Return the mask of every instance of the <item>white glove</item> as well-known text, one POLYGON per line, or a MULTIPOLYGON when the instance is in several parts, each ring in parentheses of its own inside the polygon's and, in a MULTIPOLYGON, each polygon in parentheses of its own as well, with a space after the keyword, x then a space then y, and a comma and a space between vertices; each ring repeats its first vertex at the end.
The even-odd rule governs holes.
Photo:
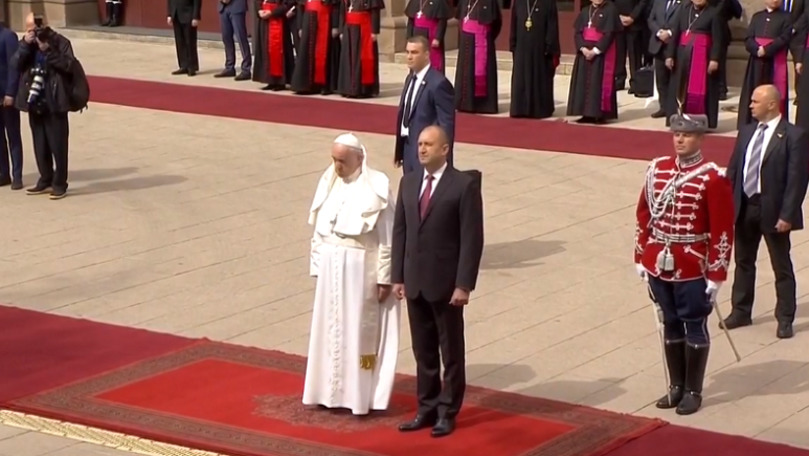
POLYGON ((707 286, 705 292, 708 299, 711 303, 715 302, 719 291, 723 283, 724 282, 714 282, 710 280, 707 280, 707 286))
POLYGON ((642 264, 635 264, 636 270, 636 272, 642 281, 648 281, 648 274, 645 268, 642 264))

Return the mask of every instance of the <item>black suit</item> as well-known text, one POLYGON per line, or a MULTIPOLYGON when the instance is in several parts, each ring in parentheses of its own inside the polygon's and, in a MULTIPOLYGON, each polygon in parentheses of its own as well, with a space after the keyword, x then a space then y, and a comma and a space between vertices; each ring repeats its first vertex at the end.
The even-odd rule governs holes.
MULTIPOLYGON (((805 0, 791 0, 791 4, 789 6, 784 2, 787 0, 782 0, 783 9, 789 8, 790 19, 795 28, 796 29, 800 28, 799 22, 805 10, 805 0)), ((801 40, 802 32, 806 33, 806 30, 794 30, 795 33, 792 36, 789 47, 794 63, 796 64, 801 62, 801 58, 805 44, 805 40, 801 40)), ((794 75, 794 87, 797 94, 800 76, 795 70, 794 75)))
POLYGON ((197 44, 197 27, 192 26, 192 20, 201 20, 201 6, 202 0, 167 0, 168 15, 172 20, 178 64, 180 69, 194 72, 199 71, 199 62, 197 44))
POLYGON ((782 119, 776 126, 769 143, 765 145, 760 167, 760 192, 748 198, 743 189, 748 145, 756 139, 758 123, 749 124, 740 129, 727 172, 733 186, 734 203, 736 210, 735 259, 736 267, 731 299, 734 311, 746 319, 751 316, 754 297, 757 253, 762 236, 766 243, 775 275, 777 301, 774 315, 778 321, 793 323, 796 306, 796 287, 793 268, 790 256, 790 233, 777 233, 775 226, 780 219, 792 224, 792 230, 803 230, 802 204, 807 190, 807 180, 809 176, 809 138, 804 130, 782 119))
POLYGON ((661 30, 667 30, 672 31, 674 23, 683 1, 688 0, 652 0, 652 4, 647 23, 651 35, 649 45, 649 52, 654 58, 654 70, 659 99, 661 108, 668 98, 669 86, 672 73, 665 65, 665 53, 667 46, 672 44, 674 38, 670 38, 668 43, 665 43, 657 37, 657 33, 661 30))
POLYGON ((615 75, 619 85, 626 80, 626 68, 627 56, 629 61, 630 78, 630 89, 637 73, 643 63, 644 49, 645 43, 642 42, 643 32, 646 25, 647 0, 614 0, 615 5, 619 15, 629 16, 633 19, 633 23, 626 27, 622 27, 622 32, 617 36, 618 66, 615 75))
POLYGON ((392 261, 392 282, 404 284, 407 301, 413 351, 417 364, 417 391, 420 415, 453 418, 460 411, 465 390, 465 351, 463 307, 448 304, 455 289, 460 288, 471 292, 475 288, 483 249, 483 212, 479 173, 459 171, 448 165, 433 190, 425 217, 421 220, 419 202, 425 175, 415 172, 405 174, 400 183, 393 232, 392 261), (444 383, 443 392, 440 374, 441 358, 444 364, 444 383))

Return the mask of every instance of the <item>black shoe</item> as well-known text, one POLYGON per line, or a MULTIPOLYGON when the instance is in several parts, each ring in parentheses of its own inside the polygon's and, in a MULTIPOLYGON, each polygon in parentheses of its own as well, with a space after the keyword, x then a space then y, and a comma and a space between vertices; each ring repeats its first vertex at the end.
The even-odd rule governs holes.
POLYGON ((723 324, 729 330, 741 327, 748 326, 752 325, 752 318, 748 315, 744 315, 739 312, 731 312, 731 314, 723 321, 725 322, 720 322, 720 330, 723 324))
POLYGON ((235 76, 234 80, 237 81, 246 81, 251 79, 251 73, 242 71, 237 75, 235 76))
POLYGON ((14 180, 11 185, 11 190, 15 190, 13 191, 19 190, 23 188, 23 184, 22 180, 14 180))
POLYGON ((48 185, 41 184, 37 184, 37 185, 26 190, 27 195, 40 195, 44 194, 49 193, 51 187, 48 185))
POLYGON ((656 402, 656 407, 662 409, 669 409, 677 407, 683 398, 686 375, 685 340, 679 340, 677 341, 665 341, 665 345, 664 349, 668 373, 669 373, 669 392, 656 402))
POLYGON ((181 75, 188 74, 188 70, 186 69, 181 68, 171 72, 172 75, 181 75))
POLYGON ((794 334, 793 335, 793 330, 792 323, 785 321, 779 321, 778 323, 777 334, 776 334, 779 339, 785 339, 792 338, 794 334))
POLYGON ((666 113, 665 111, 661 109, 652 114, 651 113, 651 118, 664 118, 666 117, 666 113))
POLYGON ((49 198, 52 200, 56 200, 64 198, 66 195, 66 190, 53 190, 50 194, 49 198))
POLYGON ((415 431, 426 428, 434 426, 436 423, 436 415, 425 415, 417 414, 413 420, 400 424, 398 428, 400 432, 406 432, 415 431))
POLYGON ((188 76, 191 77, 195 76, 197 74, 197 70, 188 70, 187 73, 188 76))
POLYGON ((676 409, 677 415, 689 415, 695 413, 700 409, 702 402, 702 394, 704 378, 707 366, 708 357, 710 346, 706 345, 699 346, 686 344, 686 373, 685 392, 676 409))
POLYGON ((435 438, 447 436, 453 432, 455 428, 455 420, 452 418, 442 418, 437 421, 431 432, 431 436, 435 438))
POLYGON ((235 70, 228 70, 226 69, 214 75, 214 78, 228 78, 236 76, 236 74, 235 70))

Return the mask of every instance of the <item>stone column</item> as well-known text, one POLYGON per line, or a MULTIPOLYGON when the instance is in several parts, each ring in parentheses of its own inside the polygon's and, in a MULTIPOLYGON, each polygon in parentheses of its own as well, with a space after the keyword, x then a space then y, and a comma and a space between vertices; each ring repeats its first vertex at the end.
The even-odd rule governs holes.
POLYGON ((58 28, 80 25, 93 25, 99 23, 98 0, 5 0, 5 10, 8 15, 5 22, 14 30, 23 30, 25 17, 31 12, 45 17, 49 25, 58 28))
MULTIPOLYGON (((406 44, 406 35, 407 17, 403 14, 408 0, 385 0, 385 10, 383 10, 381 20, 381 31, 378 44, 381 61, 393 62, 397 53, 404 53, 406 44)), ((457 20, 451 19, 447 27, 445 49, 450 50, 457 48, 457 20)))

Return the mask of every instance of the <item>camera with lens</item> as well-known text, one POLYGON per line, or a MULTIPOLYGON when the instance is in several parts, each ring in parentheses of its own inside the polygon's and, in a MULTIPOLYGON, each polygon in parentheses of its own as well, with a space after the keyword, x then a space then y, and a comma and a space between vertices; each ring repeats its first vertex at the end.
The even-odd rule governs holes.
POLYGON ((27 101, 29 105, 37 102, 45 87, 47 74, 46 70, 42 66, 38 65, 32 68, 31 73, 33 77, 29 90, 29 93, 27 101))
POLYGON ((34 19, 34 34, 37 40, 44 43, 48 43, 53 35, 53 31, 50 27, 45 25, 42 17, 37 15, 34 19))

